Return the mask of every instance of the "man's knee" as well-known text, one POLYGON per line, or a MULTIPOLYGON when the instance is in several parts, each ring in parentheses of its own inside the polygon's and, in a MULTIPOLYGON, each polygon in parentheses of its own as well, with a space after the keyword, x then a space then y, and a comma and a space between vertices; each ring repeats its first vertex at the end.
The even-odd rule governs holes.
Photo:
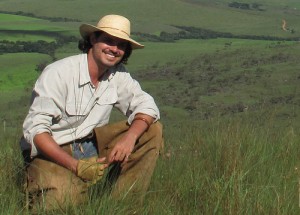
POLYGON ((148 131, 151 131, 152 132, 159 137, 162 137, 163 135, 163 125, 158 121, 154 123, 149 127, 148 131))
POLYGON ((25 191, 28 198, 26 204, 34 211, 39 208, 42 208, 47 210, 51 210, 61 206, 72 205, 80 204, 86 200, 87 196, 87 184, 77 177, 70 171, 48 160, 39 158, 35 158, 28 166, 26 170, 26 178, 25 191))
POLYGON ((147 146, 146 148, 155 148, 159 151, 161 151, 163 147, 164 142, 163 139, 163 126, 160 122, 156 121, 158 122, 153 123, 149 128, 141 137, 138 142, 138 146, 139 144, 147 146))

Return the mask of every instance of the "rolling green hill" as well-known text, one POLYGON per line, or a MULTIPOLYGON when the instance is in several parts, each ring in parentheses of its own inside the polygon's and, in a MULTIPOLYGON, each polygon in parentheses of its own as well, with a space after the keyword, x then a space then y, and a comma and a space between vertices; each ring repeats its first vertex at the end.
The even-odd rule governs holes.
MULTIPOLYGON (((279 97, 286 97, 297 94, 296 60, 298 56, 298 42, 285 42, 250 40, 224 38, 206 40, 180 40, 171 43, 143 42, 147 47, 143 50, 139 50, 133 53, 128 66, 129 70, 139 79, 146 88, 156 95, 164 108, 172 113, 170 119, 178 112, 184 115, 196 114, 198 119, 230 112, 237 113, 242 112, 244 107, 255 109, 265 101, 275 100, 279 97), (278 85, 280 79, 295 80, 278 85), (285 77, 281 70, 288 70, 289 74, 285 77), (281 87, 273 90, 272 84, 281 87), (175 91, 173 86, 179 86, 175 91), (170 93, 162 94, 161 91, 170 93), (209 107, 214 107, 212 112, 209 107), (236 59, 241 62, 237 64, 236 59)), ((19 1, 0 1, 1 11, 0 15, 1 19, 0 35, 3 39, 11 41, 33 41, 42 40, 50 42, 54 39, 52 33, 72 35, 79 38, 78 27, 82 22, 96 22, 100 14, 119 13, 128 16, 132 21, 133 31, 153 34, 157 34, 162 31, 174 32, 181 30, 173 26, 190 26, 208 29, 220 32, 226 32, 236 35, 260 35, 287 38, 292 37, 297 39, 297 20, 299 3, 295 1, 276 2, 267 0, 258 4, 248 1, 238 1, 238 7, 244 4, 250 8, 246 9, 231 6, 232 1, 199 1, 195 0, 133 1, 90 1, 87 5, 78 0, 70 1, 45 1, 42 6, 35 0, 19 1), (287 30, 293 26, 293 31, 284 31, 281 26, 283 17, 287 22, 287 30), (45 8, 56 8, 50 11, 45 8), (81 9, 79 14, 77 8, 81 9)), ((1 80, 1 90, 7 92, 15 89, 30 88, 38 74, 35 70, 37 64, 52 61, 41 56, 36 58, 34 63, 30 60, 34 54, 14 54, 0 56, 0 61, 3 66, 0 74, 1 80), (20 64, 8 64, 9 57, 19 59, 20 64)), ((55 59, 78 53, 77 44, 73 42, 59 47, 55 52, 55 59)), ((299 97, 291 96, 295 101, 299 97)))
MULTIPOLYGON (((112 13, 117 13, 127 16, 132 22, 133 31, 144 32, 154 34, 163 31, 171 32, 179 30, 172 25, 199 27, 224 32, 230 32, 234 34, 244 34, 267 35, 285 37, 300 36, 300 28, 298 18, 300 11, 300 4, 298 0, 274 1, 270 0, 260 1, 255 10, 252 5, 256 2, 242 0, 237 2, 248 3, 251 9, 248 10, 229 7, 228 4, 236 1, 220 0, 213 1, 205 0, 130 0, 124 1, 114 0, 110 1, 102 0, 91 0, 84 3, 80 0, 61 0, 43 1, 42 5, 40 0, 1 0, 0 5, 1 11, 16 12, 20 11, 33 14, 38 17, 60 17, 78 20, 81 22, 88 22, 95 25, 101 15, 112 13), (286 20, 288 28, 294 30, 293 34, 282 30, 282 19, 286 20), (50 11, 49 8, 55 8, 50 11)), ((74 34, 78 23, 73 23, 57 22, 56 24, 62 26, 67 30, 74 27, 74 34)))
MULTIPOLYGON (((148 193, 140 214, 291 214, 299 214, 300 140, 300 75, 299 71, 300 45, 299 41, 300 31, 300 0, 268 0, 260 1, 240 0, 236 1, 226 0, 100 0, 0 0, 0 46, 5 43, 6 52, 1 49, 0 60, 0 140, 1 144, 0 157, 0 214, 28 214, 24 208, 23 179, 24 168, 18 144, 21 134, 23 120, 28 110, 32 86, 40 72, 37 68, 54 60, 79 53, 76 41, 79 37, 78 26, 84 22, 95 24, 103 14, 116 13, 129 17, 132 22, 133 31, 158 36, 161 32, 176 33, 182 30, 181 26, 232 34, 234 37, 225 37, 182 39, 166 42, 155 42, 146 37, 134 35, 146 48, 134 51, 127 66, 133 77, 139 80, 143 88, 155 98, 161 111, 161 121, 164 125, 165 149, 161 156, 148 193), (20 45, 47 44, 53 52, 27 52, 9 53, 19 41, 25 42, 20 45), (252 39, 241 39, 243 35, 253 35, 252 39), (62 42, 63 36, 68 39, 62 42)), ((131 204, 113 202, 106 196, 99 198, 102 183, 96 185, 89 203, 77 207, 64 209, 52 214, 139 214, 130 210, 131 204)), ((119 120, 121 116, 114 112, 112 120, 119 120)))
MULTIPOLYGON (((296 72, 298 54, 297 50, 298 42, 285 42, 250 40, 223 38, 206 40, 180 40, 170 43, 159 43, 142 41, 147 47, 143 50, 138 50, 132 55, 128 68, 150 90, 157 95, 158 99, 166 109, 177 107, 183 114, 196 114, 199 118, 217 113, 234 111, 244 106, 253 107, 259 105, 264 98, 270 96, 267 100, 288 96, 298 91, 296 72), (279 79, 295 80, 284 84, 278 85, 279 79), (210 110, 211 105, 217 103, 214 108, 213 114, 210 110), (285 78, 283 70, 288 70, 289 74, 285 78), (271 85, 281 86, 280 89, 273 89, 271 85), (173 93, 161 94, 161 90, 173 93), (173 86, 180 86, 174 91, 173 86), (237 63, 235 59, 243 62, 237 63), (161 85, 160 89, 156 88, 161 85)), ((7 1, 0 1, 1 11, 0 16, 1 20, 0 35, 5 40, 14 41, 32 41, 43 40, 49 42, 54 39, 54 34, 71 35, 79 38, 78 27, 82 22, 95 23, 101 14, 114 13, 123 14, 131 19, 133 31, 158 35, 163 31, 171 33, 182 30, 174 26, 180 26, 202 28, 219 32, 227 32, 233 35, 259 35, 286 38, 294 37, 297 41, 299 23, 297 19, 299 14, 300 2, 293 0, 283 2, 267 0, 259 3, 248 1, 226 1, 190 0, 182 1, 178 0, 148 1, 144 0, 112 1, 96 1, 92 0, 87 3, 77 0, 60 0, 46 1, 41 4, 36 0, 17 0, 7 1), (286 22, 285 31, 282 27, 283 18, 286 22), (51 11, 47 8, 56 8, 51 11)), ((48 62, 52 59, 36 58, 34 65, 31 60, 21 60, 33 55, 11 53, 0 56, 3 67, 0 75, 2 84, 0 88, 4 91, 26 88, 26 83, 30 86, 37 76, 37 72, 32 70, 40 63, 48 62), (18 66, 7 64, 9 58, 20 59, 18 66)), ((79 53, 74 42, 59 47, 51 57, 58 58, 79 53)))

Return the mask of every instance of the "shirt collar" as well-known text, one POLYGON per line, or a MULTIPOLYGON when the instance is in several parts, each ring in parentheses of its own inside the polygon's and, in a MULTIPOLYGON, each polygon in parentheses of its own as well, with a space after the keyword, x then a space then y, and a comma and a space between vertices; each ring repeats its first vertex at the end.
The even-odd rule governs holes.
POLYGON ((88 67, 87 58, 87 54, 82 54, 82 55, 80 59, 80 63, 79 67, 80 65, 79 76, 79 86, 82 86, 88 83, 90 83, 90 79, 88 67))
POLYGON ((109 82, 113 77, 114 76, 116 71, 116 67, 114 67, 110 68, 107 72, 107 78, 109 82))
MULTIPOLYGON (((85 85, 89 83, 91 83, 88 67, 87 56, 87 54, 82 54, 82 56, 80 60, 80 65, 79 82, 79 86, 81 86, 85 85)), ((106 80, 110 81, 113 77, 114 76, 118 66, 115 66, 111 68, 104 74, 104 80, 106 80)))

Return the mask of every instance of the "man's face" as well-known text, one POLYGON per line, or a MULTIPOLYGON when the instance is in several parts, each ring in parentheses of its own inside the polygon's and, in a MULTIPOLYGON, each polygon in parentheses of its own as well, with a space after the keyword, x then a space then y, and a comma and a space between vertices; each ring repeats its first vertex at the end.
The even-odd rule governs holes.
POLYGON ((115 65, 121 61, 124 55, 126 48, 128 44, 128 41, 115 37, 103 32, 103 34, 102 32, 98 38, 97 38, 93 35, 91 38, 91 42, 93 46, 92 48, 92 52, 95 62, 96 60, 97 65, 105 69, 107 69, 115 65))

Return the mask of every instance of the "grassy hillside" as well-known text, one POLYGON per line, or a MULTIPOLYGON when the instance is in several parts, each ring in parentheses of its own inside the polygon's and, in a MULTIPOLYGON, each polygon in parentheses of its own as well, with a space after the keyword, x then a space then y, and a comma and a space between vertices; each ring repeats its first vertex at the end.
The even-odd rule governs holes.
MULTIPOLYGON (((65 1, 58 0, 44 1, 41 5, 39 0, 4 0, 0 2, 0 10, 14 12, 21 11, 33 14, 40 17, 61 17, 78 20, 95 24, 102 15, 110 13, 115 13, 122 14, 128 17, 132 20, 133 31, 145 32, 154 34, 163 31, 178 31, 171 25, 192 26, 205 28, 223 32, 230 32, 234 34, 244 34, 267 35, 285 37, 292 37, 300 35, 300 30, 298 20, 300 4, 297 0, 287 0, 283 2, 279 0, 275 1, 269 0, 260 1, 258 6, 264 10, 245 10, 229 7, 228 4, 235 1, 221 0, 212 1, 204 0, 184 0, 154 0, 150 1, 146 0, 109 1, 101 0, 91 0, 87 3, 83 3, 81 0, 65 1), (290 29, 294 29, 295 34, 281 30, 282 19, 285 19, 290 29), (48 8, 56 8, 51 10, 48 8)), ((63 26, 67 31, 69 27, 77 29, 75 23, 58 22, 55 24, 63 26)), ((251 4, 256 3, 252 1, 241 0, 240 2, 251 4)))
POLYGON ((165 118, 178 120, 180 119, 176 117, 177 113, 168 111, 170 107, 180 109, 180 115, 185 112, 189 120, 206 119, 219 116, 226 117, 240 116, 245 114, 251 116, 256 119, 255 114, 268 110, 274 110, 274 126, 279 127, 283 127, 287 125, 291 125, 299 127, 300 93, 299 82, 300 78, 298 70, 299 65, 298 60, 300 56, 299 49, 299 43, 278 43, 262 41, 253 41, 231 40, 231 44, 228 48, 221 40, 214 40, 215 46, 223 44, 223 48, 217 48, 212 52, 207 52, 199 55, 190 60, 183 59, 170 62, 166 65, 162 67, 155 68, 155 66, 141 71, 135 74, 138 78, 146 81, 146 88, 150 90, 160 102, 165 118))
MULTIPOLYGON (((88 204, 53 212, 55 214, 199 214, 299 214, 300 138, 300 76, 299 71, 300 45, 299 41, 274 41, 219 38, 202 40, 198 39, 177 41, 172 43, 144 42, 145 49, 134 51, 127 66, 133 77, 139 80, 143 88, 154 96, 160 108, 164 127, 165 149, 159 160, 144 206, 133 210, 129 199, 122 203, 116 203, 107 196, 99 197, 103 183, 96 184, 91 193, 91 200, 88 204)), ((157 35, 162 31, 176 32, 174 25, 192 26, 241 35, 246 34, 286 37, 300 37, 299 16, 300 2, 296 0, 268 0, 260 1, 257 9, 247 10, 229 7, 230 0, 155 0, 151 1, 143 0, 112 1, 96 0, 85 1, 79 0, 54 0, 50 1, 30 0, 1 0, 0 5, 1 11, 31 13, 32 17, 0 13, 0 35, 3 40, 15 41, 32 41, 43 40, 49 42, 56 40, 52 34, 57 32, 78 37, 78 26, 83 22, 96 23, 100 15, 110 13, 119 13, 127 16, 132 20, 133 30, 157 35), (281 29, 282 19, 286 20, 289 29, 294 29, 294 33, 281 29), (66 18, 74 21, 48 21, 54 17, 66 18)), ((22 123, 29 107, 29 100, 32 86, 39 74, 36 70, 37 64, 53 61, 49 55, 34 53, 5 53, 0 56, 0 141, 2 146, 0 152, 0 214, 28 214, 23 206, 25 197, 22 192, 23 174, 24 169, 18 143, 21 133, 22 123)), ((54 54, 57 59, 79 53, 76 42, 70 42, 59 47, 54 54)), ((120 119, 120 115, 114 111, 112 121, 120 119)), ((237 2, 249 4, 252 8, 253 1, 241 0, 237 2)))
POLYGON ((49 56, 35 53, 18 53, 14 54, 6 54, 0 56, 1 69, 0 78, 1 82, 0 89, 2 91, 10 91, 16 89, 23 89, 32 86, 34 80, 38 77, 38 73, 35 69, 36 65, 42 62, 50 62, 51 60, 49 56))

